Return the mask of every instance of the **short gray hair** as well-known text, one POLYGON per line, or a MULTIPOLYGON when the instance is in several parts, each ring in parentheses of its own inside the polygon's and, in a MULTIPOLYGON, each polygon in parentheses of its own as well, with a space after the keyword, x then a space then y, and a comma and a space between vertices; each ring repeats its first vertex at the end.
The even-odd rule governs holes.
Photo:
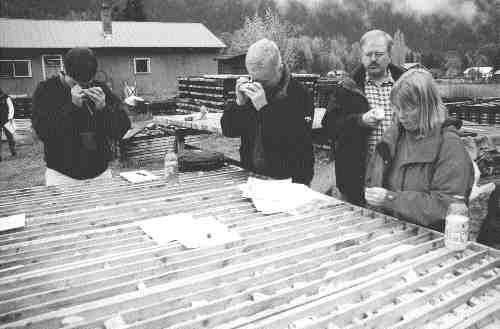
POLYGON ((282 63, 281 55, 278 47, 275 42, 265 38, 257 41, 250 46, 247 52, 246 59, 246 64, 253 63, 251 64, 266 63, 271 63, 276 67, 280 67, 282 63))
POLYGON ((383 38, 386 40, 387 44, 387 49, 388 53, 390 53, 392 49, 393 43, 393 38, 387 33, 381 30, 380 30, 374 29, 376 30, 371 30, 367 32, 362 36, 360 40, 360 45, 362 49, 364 45, 367 41, 369 39, 383 38))

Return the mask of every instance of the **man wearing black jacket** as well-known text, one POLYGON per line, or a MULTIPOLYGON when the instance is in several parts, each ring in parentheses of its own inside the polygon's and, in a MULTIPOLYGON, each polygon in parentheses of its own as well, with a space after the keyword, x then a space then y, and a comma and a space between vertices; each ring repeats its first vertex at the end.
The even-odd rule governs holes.
POLYGON ((93 52, 87 48, 73 48, 67 52, 64 58, 65 71, 42 82, 37 86, 33 99, 33 111, 32 124, 38 136, 44 143, 45 160, 47 165, 46 175, 46 185, 58 185, 86 179, 103 179, 112 177, 107 165, 112 158, 110 142, 121 138, 130 127, 130 121, 122 106, 121 101, 109 89, 106 85, 93 80, 97 70, 97 60, 93 52))
POLYGON ((350 78, 345 78, 331 95, 326 113, 322 120, 322 126, 326 129, 327 133, 335 142, 335 166, 336 184, 344 200, 359 205, 364 205, 364 185, 366 165, 378 142, 387 128, 393 124, 393 112, 389 100, 390 91, 394 82, 400 77, 404 70, 390 63, 390 54, 393 42, 391 37, 387 33, 380 30, 371 30, 363 35, 360 41, 362 53, 362 64, 354 70, 350 78))
POLYGON ((312 97, 302 85, 292 79, 287 67, 282 62, 279 50, 275 43, 266 39, 262 39, 250 46, 246 56, 246 66, 251 79, 239 78, 236 84, 236 102, 228 103, 220 120, 224 136, 241 138, 240 154, 242 167, 277 179, 290 178, 295 182, 309 184, 313 176, 313 168, 314 162, 311 132, 314 110, 312 97))

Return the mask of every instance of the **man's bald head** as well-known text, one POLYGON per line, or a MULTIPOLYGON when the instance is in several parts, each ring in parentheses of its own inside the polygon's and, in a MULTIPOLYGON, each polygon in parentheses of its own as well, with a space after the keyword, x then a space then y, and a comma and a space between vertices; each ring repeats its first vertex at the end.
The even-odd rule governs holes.
POLYGON ((247 52, 246 59, 246 67, 248 72, 254 81, 260 82, 265 88, 272 87, 278 84, 281 78, 281 72, 282 62, 280 52, 275 42, 267 39, 261 39, 250 46, 247 52))

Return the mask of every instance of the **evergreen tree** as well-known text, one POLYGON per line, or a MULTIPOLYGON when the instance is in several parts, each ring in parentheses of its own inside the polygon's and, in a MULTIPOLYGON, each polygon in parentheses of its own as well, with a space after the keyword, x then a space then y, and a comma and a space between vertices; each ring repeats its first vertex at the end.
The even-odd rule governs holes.
POLYGON ((120 18, 123 20, 130 21, 145 21, 146 19, 146 14, 145 16, 142 0, 127 0, 125 7, 122 12, 122 14, 120 18))

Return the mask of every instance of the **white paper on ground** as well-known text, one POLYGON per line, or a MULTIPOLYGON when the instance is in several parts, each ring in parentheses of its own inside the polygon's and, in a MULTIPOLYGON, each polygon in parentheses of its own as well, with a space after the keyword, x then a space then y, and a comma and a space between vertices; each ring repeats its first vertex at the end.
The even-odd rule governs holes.
POLYGON ((18 214, 6 217, 0 218, 0 232, 3 231, 19 228, 24 227, 26 224, 26 218, 24 213, 20 214, 18 214))
POLYGON ((130 182, 135 183, 149 181, 158 179, 159 177, 146 170, 138 170, 136 171, 132 171, 124 172, 120 173, 120 176, 130 182))
POLYGON ((195 248, 208 247, 236 241, 241 239, 240 235, 236 232, 229 230, 226 225, 218 221, 212 217, 194 219, 191 214, 183 213, 179 214, 141 221, 137 223, 145 233, 151 237, 156 242, 161 245, 176 240, 187 248, 195 248))

